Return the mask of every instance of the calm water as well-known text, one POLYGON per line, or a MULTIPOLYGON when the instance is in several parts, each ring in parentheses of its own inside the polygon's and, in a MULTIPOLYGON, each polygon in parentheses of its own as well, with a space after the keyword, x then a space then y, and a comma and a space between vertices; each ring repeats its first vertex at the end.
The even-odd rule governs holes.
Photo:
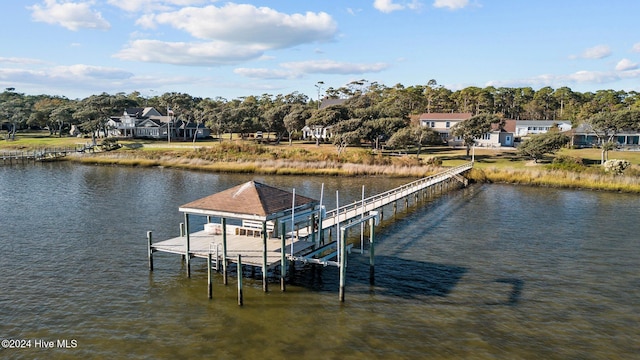
POLYGON ((224 175, 168 170, 78 166, 64 164, 0 167, 0 338, 31 340, 31 349, 0 349, 0 358, 15 359, 52 358, 217 358, 420 359, 424 358, 583 359, 640 359, 640 224, 640 197, 632 195, 492 185, 470 187, 430 202, 377 230, 376 286, 368 285, 368 259, 354 253, 349 258, 346 303, 338 302, 338 272, 333 268, 304 269, 283 294, 275 283, 263 294, 260 281, 245 281, 245 306, 237 307, 235 279, 226 288, 216 276, 213 301, 206 298, 206 263, 196 259, 191 279, 186 278, 178 255, 156 254, 153 274, 147 270, 146 230, 153 230, 156 241, 176 235, 182 217, 177 206, 252 179, 317 198, 323 181, 328 204, 335 204, 335 190, 340 190, 341 203, 360 198, 363 183, 368 196, 408 181, 377 178, 330 178, 224 175), (78 346, 68 349, 35 348, 35 340, 53 341, 75 340, 78 346))

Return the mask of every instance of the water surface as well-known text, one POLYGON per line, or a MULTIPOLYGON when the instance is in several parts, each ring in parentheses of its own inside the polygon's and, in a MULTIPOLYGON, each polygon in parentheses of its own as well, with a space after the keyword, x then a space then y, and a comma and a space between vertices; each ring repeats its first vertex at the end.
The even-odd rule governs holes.
POLYGON ((0 357, 15 359, 50 358, 236 358, 413 359, 431 358, 578 359, 630 359, 640 355, 640 246, 638 242, 640 198, 634 195, 498 185, 473 186, 426 203, 377 230, 376 286, 369 286, 368 258, 355 254, 350 255, 345 304, 339 303, 337 268, 302 268, 284 294, 274 282, 269 293, 262 293, 260 280, 245 280, 245 306, 237 307, 235 280, 225 287, 216 275, 213 300, 206 299, 206 263, 195 260, 191 278, 187 278, 178 255, 155 254, 155 272, 147 271, 146 230, 153 230, 156 241, 176 235, 181 217, 178 206, 252 179, 318 199, 321 183, 325 183, 325 202, 335 207, 335 191, 339 189, 341 202, 360 199, 363 184, 368 195, 397 186, 409 180, 368 177, 358 178, 280 177, 214 174, 172 170, 79 166, 65 163, 0 167, 0 339, 77 339, 77 348, 65 349, 0 349, 0 357))

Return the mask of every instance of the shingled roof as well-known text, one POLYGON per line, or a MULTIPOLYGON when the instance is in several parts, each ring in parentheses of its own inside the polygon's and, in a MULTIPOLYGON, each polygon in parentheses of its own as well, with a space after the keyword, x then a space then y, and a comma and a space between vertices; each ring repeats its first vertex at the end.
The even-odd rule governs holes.
MULTIPOLYGON (((181 206, 179 211, 190 213, 194 213, 206 215, 231 217, 240 218, 258 218, 266 220, 276 218, 278 213, 290 210, 292 203, 292 194, 293 193, 253 181, 245 183, 212 195, 194 201, 181 206)), ((313 206, 317 201, 307 197, 296 194, 295 202, 296 208, 305 205, 313 206)))

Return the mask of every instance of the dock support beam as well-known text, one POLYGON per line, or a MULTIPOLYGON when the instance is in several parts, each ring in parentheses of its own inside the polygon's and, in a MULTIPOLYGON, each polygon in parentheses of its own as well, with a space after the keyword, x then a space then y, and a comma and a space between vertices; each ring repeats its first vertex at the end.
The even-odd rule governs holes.
POLYGON ((243 305, 243 291, 242 286, 243 288, 242 279, 242 265, 241 254, 238 254, 237 261, 237 266, 238 286, 238 305, 241 306, 243 305))
POLYGON ((153 271, 153 258, 152 239, 152 231, 148 231, 147 233, 148 245, 148 258, 149 270, 152 271, 153 271))
POLYGON ((267 240, 268 236, 267 231, 267 226, 266 221, 263 221, 262 226, 263 248, 263 263, 262 268, 263 286, 263 290, 264 292, 268 292, 268 288, 267 265, 268 267, 267 258, 267 240))
POLYGON ((212 255, 210 251, 208 254, 207 262, 208 282, 208 299, 212 299, 213 292, 212 285, 212 255))
POLYGON ((280 275, 280 279, 281 291, 286 291, 286 281, 287 267, 285 250, 286 248, 286 224, 282 222, 281 230, 282 228, 281 235, 281 258, 280 275))
POLYGON ((346 261, 347 257, 346 248, 346 229, 341 229, 339 238, 340 244, 339 243, 340 249, 340 255, 339 259, 340 273, 339 298, 340 302, 345 302, 345 293, 346 271, 346 267, 347 263, 346 261))
POLYGON ((370 245, 369 249, 370 261, 370 267, 369 271, 370 275, 370 285, 374 285, 375 283, 375 233, 374 229, 375 219, 371 218, 373 219, 369 219, 370 235, 370 245))
POLYGON ((189 220, 189 216, 186 212, 185 215, 185 221, 184 226, 185 230, 186 242, 185 252, 186 268, 187 275, 189 278, 191 273, 190 268, 190 257, 191 259, 190 250, 190 239, 189 220))
POLYGON ((223 284, 226 285, 228 284, 228 273, 227 269, 228 265, 227 254, 227 241, 226 222, 226 218, 221 218, 222 232, 222 236, 223 252, 222 256, 223 260, 223 284))

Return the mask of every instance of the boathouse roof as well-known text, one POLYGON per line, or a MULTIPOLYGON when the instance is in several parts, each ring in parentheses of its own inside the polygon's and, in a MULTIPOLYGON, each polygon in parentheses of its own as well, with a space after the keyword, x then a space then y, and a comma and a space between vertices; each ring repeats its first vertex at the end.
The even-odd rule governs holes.
MULTIPOLYGON (((272 220, 291 212, 292 199, 293 193, 253 181, 245 183, 212 195, 194 201, 181 206, 178 210, 188 213, 231 218, 263 220, 272 220)), ((296 194, 295 199, 296 212, 300 209, 312 208, 317 204, 316 200, 296 194)))

